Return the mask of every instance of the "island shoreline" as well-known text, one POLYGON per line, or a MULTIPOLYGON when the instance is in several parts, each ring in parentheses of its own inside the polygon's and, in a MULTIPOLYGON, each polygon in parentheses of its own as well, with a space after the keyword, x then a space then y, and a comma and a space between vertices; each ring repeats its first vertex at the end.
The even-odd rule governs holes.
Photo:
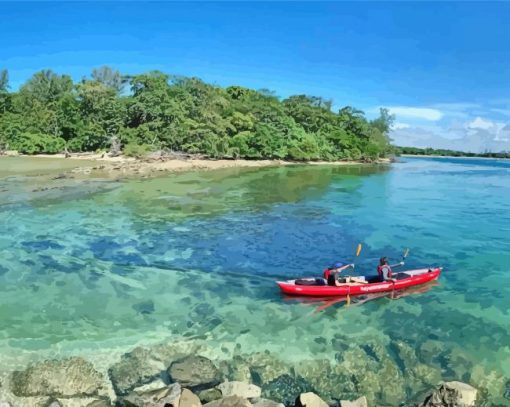
POLYGON ((3 157, 33 158, 35 159, 76 161, 77 166, 70 170, 66 169, 61 172, 68 172, 88 174, 93 172, 99 171, 114 175, 147 177, 160 175, 166 173, 174 173, 192 171, 205 171, 234 168, 261 168, 303 165, 318 166, 345 166, 386 165, 391 164, 391 160, 386 158, 377 160, 373 162, 359 161, 299 161, 277 160, 215 159, 200 157, 164 157, 166 156, 141 158, 127 157, 122 155, 113 157, 103 153, 86 153, 71 155, 57 154, 51 155, 47 154, 25 155, 9 153, 3 157))

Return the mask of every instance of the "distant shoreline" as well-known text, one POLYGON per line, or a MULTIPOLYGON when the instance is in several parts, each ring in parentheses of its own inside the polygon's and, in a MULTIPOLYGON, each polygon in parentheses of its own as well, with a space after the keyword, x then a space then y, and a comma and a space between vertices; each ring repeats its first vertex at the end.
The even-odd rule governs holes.
POLYGON ((320 165, 345 166, 379 164, 390 164, 390 159, 381 159, 372 163, 359 161, 306 161, 300 162, 280 160, 264 160, 226 159, 186 158, 169 158, 165 157, 149 158, 137 158, 122 156, 111 157, 106 154, 84 153, 66 157, 62 154, 46 155, 48 154, 23 155, 8 154, 4 157, 14 156, 20 158, 50 159, 72 161, 76 161, 78 167, 70 171, 88 174, 93 171, 105 172, 113 175, 117 174, 125 176, 153 176, 161 173, 212 170, 230 168, 257 168, 296 165, 320 165), (79 161, 87 161, 84 166, 79 165, 79 161))
POLYGON ((444 156, 440 155, 436 155, 414 154, 401 154, 400 157, 415 157, 436 158, 441 158, 462 159, 476 159, 481 160, 479 159, 490 160, 510 160, 509 158, 486 157, 480 156, 451 156, 446 155, 444 156))

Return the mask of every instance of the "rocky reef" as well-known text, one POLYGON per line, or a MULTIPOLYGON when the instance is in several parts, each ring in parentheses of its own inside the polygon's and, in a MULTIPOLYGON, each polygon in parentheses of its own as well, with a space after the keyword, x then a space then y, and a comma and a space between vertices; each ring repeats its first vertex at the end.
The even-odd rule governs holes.
MULTIPOLYGON (((237 355, 228 360, 212 360, 200 353, 207 353, 199 346, 189 347, 162 345, 146 348, 139 347, 123 355, 104 372, 80 356, 58 360, 47 360, 33 364, 25 369, 12 372, 0 385, 0 407, 102 407, 113 406, 136 407, 236 407, 281 407, 285 406, 311 407, 417 406, 422 407, 510 405, 505 396, 507 382, 502 377, 481 377, 479 389, 460 381, 442 381, 441 371, 420 362, 414 349, 402 342, 394 344, 388 349, 375 343, 368 343, 363 347, 345 346, 333 362, 328 360, 306 360, 290 364, 279 359, 277 355, 268 352, 237 355), (395 352, 403 363, 400 367, 391 361, 388 351, 395 352), (501 398, 487 401, 488 391, 501 391, 501 398), (416 391, 410 394, 409 381, 416 391)), ((420 351, 438 354, 432 343, 420 351)))

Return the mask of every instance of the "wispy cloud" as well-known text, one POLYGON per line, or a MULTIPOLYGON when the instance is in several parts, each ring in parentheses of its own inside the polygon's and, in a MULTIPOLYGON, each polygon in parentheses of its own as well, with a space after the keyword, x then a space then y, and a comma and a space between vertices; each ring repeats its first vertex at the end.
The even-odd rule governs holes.
POLYGON ((439 120, 443 117, 443 113, 437 109, 426 107, 397 106, 388 106, 386 108, 391 112, 389 113, 394 114, 398 117, 410 118, 419 119, 430 121, 435 121, 439 120))
POLYGON ((409 124, 400 122, 394 122, 392 126, 392 130, 397 130, 409 128, 412 127, 409 124))
POLYGON ((493 112, 498 113, 505 116, 509 116, 510 118, 510 109, 508 109, 494 108, 490 110, 493 112))

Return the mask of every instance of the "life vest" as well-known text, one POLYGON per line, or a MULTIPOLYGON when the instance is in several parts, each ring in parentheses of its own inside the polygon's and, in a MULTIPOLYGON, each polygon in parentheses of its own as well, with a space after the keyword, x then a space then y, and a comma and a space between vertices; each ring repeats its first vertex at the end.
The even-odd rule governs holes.
POLYGON ((328 268, 324 270, 323 275, 324 279, 327 281, 329 277, 330 273, 331 275, 331 270, 328 268))
POLYGON ((392 276, 392 271, 390 266, 386 264, 384 265, 380 265, 377 267, 377 271, 380 277, 384 278, 384 270, 386 267, 387 271, 387 278, 391 278, 392 276))

